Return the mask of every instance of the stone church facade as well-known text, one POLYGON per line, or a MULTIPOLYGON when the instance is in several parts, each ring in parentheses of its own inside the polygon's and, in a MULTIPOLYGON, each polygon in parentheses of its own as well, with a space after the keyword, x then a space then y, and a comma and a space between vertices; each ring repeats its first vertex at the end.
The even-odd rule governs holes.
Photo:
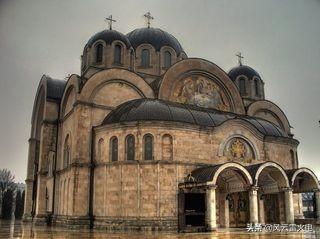
POLYGON ((242 227, 249 223, 294 223, 295 219, 303 218, 300 192, 315 192, 318 208, 317 216, 320 217, 320 197, 318 179, 310 169, 299 167, 297 153, 298 141, 293 137, 287 117, 279 107, 264 97, 264 82, 258 73, 250 67, 240 64, 232 69, 228 73, 212 62, 199 58, 189 58, 176 38, 170 34, 158 28, 147 27, 134 30, 126 35, 114 30, 104 30, 91 37, 85 46, 82 55, 81 75, 73 74, 66 80, 55 80, 45 74, 40 81, 34 103, 28 160, 24 220, 40 223, 50 219, 53 225, 62 225, 116 229, 177 230, 213 230, 224 227, 242 227))

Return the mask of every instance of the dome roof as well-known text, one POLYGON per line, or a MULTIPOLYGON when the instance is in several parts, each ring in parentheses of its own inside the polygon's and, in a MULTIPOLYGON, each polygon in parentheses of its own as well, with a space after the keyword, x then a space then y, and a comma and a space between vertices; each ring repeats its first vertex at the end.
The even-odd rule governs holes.
POLYGON ((172 102, 155 99, 145 99, 138 99, 126 102, 120 105, 107 116, 102 123, 103 125, 108 124, 125 122, 136 121, 164 121, 188 123, 191 124, 208 127, 213 127, 218 126, 230 119, 241 119, 252 125, 263 134, 278 137, 285 137, 285 133, 278 127, 268 121, 262 119, 214 110, 191 105, 172 102))
POLYGON ((52 78, 48 76, 44 76, 46 80, 47 84, 47 98, 53 99, 56 100, 61 100, 62 97, 64 92, 65 87, 67 83, 68 82, 64 80, 52 79, 52 78))
POLYGON ((111 30, 107 29, 97 33, 91 37, 86 45, 86 46, 90 47, 98 40, 102 40, 106 42, 106 44, 111 44, 113 41, 118 40, 123 42, 127 47, 127 48, 131 47, 130 41, 128 39, 125 35, 115 30, 111 30))
POLYGON ((176 52, 178 56, 183 50, 178 40, 172 35, 158 28, 149 28, 145 27, 147 28, 142 28, 136 29, 127 34, 127 36, 129 39, 133 47, 136 49, 139 45, 144 44, 150 44, 158 51, 164 46, 169 46, 173 48, 176 52))
POLYGON ((240 66, 235 67, 230 70, 228 74, 230 78, 234 81, 238 76, 243 75, 247 76, 249 78, 247 79, 251 79, 255 76, 256 76, 261 79, 260 75, 252 68, 248 66, 244 65, 240 65, 240 66))

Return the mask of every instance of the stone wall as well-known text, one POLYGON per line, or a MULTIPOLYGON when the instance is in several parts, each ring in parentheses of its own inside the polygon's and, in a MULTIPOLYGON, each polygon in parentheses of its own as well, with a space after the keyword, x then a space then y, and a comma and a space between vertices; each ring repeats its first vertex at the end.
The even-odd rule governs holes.
MULTIPOLYGON (((158 221, 166 221, 175 228, 178 218, 178 184, 184 182, 184 178, 194 169, 202 165, 226 163, 229 159, 225 156, 219 155, 224 143, 228 138, 240 135, 250 142, 256 147, 257 157, 253 163, 259 163, 268 160, 265 156, 265 148, 272 148, 274 154, 279 154, 274 160, 286 168, 291 168, 289 149, 293 144, 289 148, 287 144, 276 143, 264 142, 262 137, 245 125, 241 125, 235 122, 221 126, 216 129, 208 128, 206 129, 184 124, 165 122, 148 122, 140 123, 133 122, 129 123, 109 125, 98 127, 95 131, 95 142, 94 159, 96 166, 94 173, 94 203, 95 226, 104 228, 139 227, 148 227, 144 223, 153 221, 152 226, 159 226, 158 221), (144 160, 143 136, 147 134, 153 135, 154 142, 154 160, 150 161, 144 160), (125 161, 125 138, 130 134, 135 136, 135 161, 125 161), (170 135, 173 140, 173 160, 163 160, 162 139, 166 135, 170 135), (118 162, 111 162, 109 142, 112 137, 118 137, 118 162)), ((283 202, 280 202, 280 213, 283 218, 283 202)), ((219 216, 219 205, 217 205, 217 217, 219 223, 219 216)), ((223 214, 220 220, 224 220, 223 214)))

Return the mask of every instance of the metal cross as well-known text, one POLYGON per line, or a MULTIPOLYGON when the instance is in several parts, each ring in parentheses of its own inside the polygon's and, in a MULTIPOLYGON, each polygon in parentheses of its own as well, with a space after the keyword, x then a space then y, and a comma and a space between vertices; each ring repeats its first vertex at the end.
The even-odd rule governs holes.
POLYGON ((112 29, 112 23, 117 21, 113 19, 112 20, 112 15, 111 15, 108 17, 104 19, 108 22, 109 28, 111 31, 112 29))
POLYGON ((154 19, 155 18, 151 16, 150 12, 146 12, 148 13, 144 14, 144 16, 147 20, 147 25, 149 29, 150 27, 150 21, 154 19))
POLYGON ((241 54, 241 52, 240 52, 237 54, 236 55, 238 58, 238 62, 241 67, 242 64, 242 59, 244 58, 241 54))

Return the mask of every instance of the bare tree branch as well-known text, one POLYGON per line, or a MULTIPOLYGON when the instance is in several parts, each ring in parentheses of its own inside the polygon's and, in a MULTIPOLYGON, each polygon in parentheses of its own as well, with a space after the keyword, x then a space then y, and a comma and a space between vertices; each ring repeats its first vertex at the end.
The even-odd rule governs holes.
POLYGON ((10 170, 6 169, 0 169, 0 193, 3 194, 8 190, 12 190, 15 189, 15 184, 14 180, 16 178, 12 175, 10 170))

